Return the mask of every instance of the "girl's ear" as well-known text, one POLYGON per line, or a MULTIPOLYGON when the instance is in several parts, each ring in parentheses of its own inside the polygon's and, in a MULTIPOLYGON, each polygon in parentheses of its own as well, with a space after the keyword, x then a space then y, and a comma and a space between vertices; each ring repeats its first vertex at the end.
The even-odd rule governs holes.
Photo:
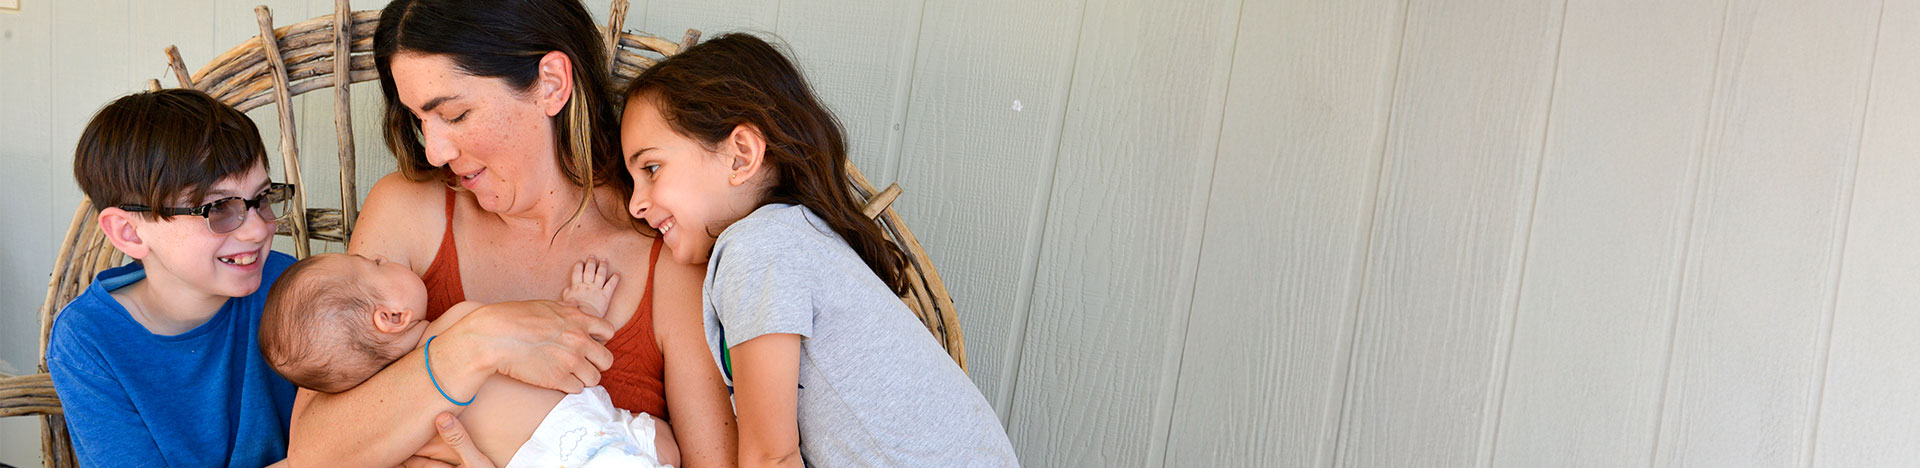
POLYGON ((538 73, 532 90, 534 99, 541 107, 546 116, 551 117, 557 115, 571 99, 573 88, 571 57, 559 51, 550 51, 541 58, 537 67, 538 73))
POLYGON ((388 305, 381 305, 376 307, 373 318, 376 329, 383 333, 390 334, 396 334, 404 331, 413 323, 414 311, 403 307, 395 307, 388 305))
POLYGON ((752 179, 764 165, 766 142, 762 132, 756 127, 750 124, 741 124, 736 126, 723 144, 729 164, 729 185, 740 186, 752 179))
POLYGON ((150 251, 150 247, 143 239, 139 232, 144 220, 138 214, 126 211, 116 207, 108 207, 102 209, 98 215, 97 224, 114 247, 130 257, 143 261, 150 251))

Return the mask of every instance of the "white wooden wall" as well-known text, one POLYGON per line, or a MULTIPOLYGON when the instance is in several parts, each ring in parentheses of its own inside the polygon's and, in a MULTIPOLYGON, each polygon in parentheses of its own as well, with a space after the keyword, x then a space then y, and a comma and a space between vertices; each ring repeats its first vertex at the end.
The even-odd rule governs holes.
MULTIPOLYGON (((1920 1, 1606 0, 1343 1, 1339 0, 707 0, 634 0, 626 25, 673 38, 685 29, 771 32, 787 41, 817 89, 848 126, 855 160, 877 184, 900 183, 907 192, 896 206, 934 256, 961 308, 973 379, 1002 418, 1026 466, 1501 466, 1912 466, 1920 451, 1920 235, 1920 1)), ((79 196, 70 178, 70 151, 84 122, 102 103, 167 75, 160 49, 175 43, 193 67, 257 33, 249 0, 22 0, 23 10, 0 15, 0 275, 0 354, 0 372, 29 370, 36 360, 30 314, 41 298, 55 245, 79 196)), ((324 92, 300 108, 310 186, 331 187, 331 100, 324 92)), ((356 101, 363 189, 392 166, 375 135, 377 90, 363 83, 356 101)), ((0 420, 0 464, 37 465, 37 436, 27 419, 0 420)), ((331 12, 331 0, 272 0, 280 25, 331 12)), ((274 149, 273 113, 254 111, 274 149)), ((309 203, 336 206, 323 187, 309 203)))

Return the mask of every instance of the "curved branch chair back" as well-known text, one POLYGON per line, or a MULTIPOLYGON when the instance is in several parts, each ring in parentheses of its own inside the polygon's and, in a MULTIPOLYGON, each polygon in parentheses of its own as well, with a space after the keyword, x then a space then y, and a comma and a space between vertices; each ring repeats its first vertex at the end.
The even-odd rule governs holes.
MULTIPOLYGON (((225 52, 190 74, 174 46, 164 49, 177 86, 198 89, 245 112, 270 103, 276 105, 280 136, 281 164, 287 182, 296 184, 298 195, 292 200, 294 213, 305 213, 279 225, 278 234, 291 237, 297 258, 310 256, 312 241, 345 242, 351 234, 358 207, 349 84, 378 79, 372 55, 372 37, 380 11, 350 11, 347 0, 337 0, 335 13, 275 28, 269 8, 255 7, 261 34, 225 52), (332 88, 341 209, 306 208, 309 186, 302 184, 292 96, 332 88)), ((125 261, 96 227, 91 202, 83 199, 75 212, 53 266, 45 299, 38 312, 40 360, 36 375, 0 376, 0 417, 40 415, 45 465, 52 467, 77 466, 65 422, 44 361, 51 326, 58 311, 86 288, 96 273, 125 261)), ((850 163, 846 168, 852 182, 851 189, 865 205, 863 213, 875 220, 907 256, 909 289, 902 299, 962 369, 966 368, 964 344, 954 304, 924 248, 890 206, 902 192, 896 184, 879 191, 850 163)), ((627 0, 615 0, 602 33, 612 53, 613 86, 618 90, 645 68, 698 42, 700 32, 689 29, 679 42, 647 34, 622 30, 627 0)), ((149 89, 161 89, 157 79, 149 81, 149 89)))

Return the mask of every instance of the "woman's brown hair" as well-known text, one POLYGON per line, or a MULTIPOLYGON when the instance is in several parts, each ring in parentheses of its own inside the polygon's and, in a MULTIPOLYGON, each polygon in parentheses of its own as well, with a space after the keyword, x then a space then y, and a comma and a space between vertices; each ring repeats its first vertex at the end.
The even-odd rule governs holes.
POLYGON ((608 185, 625 192, 631 189, 620 159, 615 134, 618 112, 610 100, 611 87, 603 41, 589 13, 578 0, 394 0, 383 9, 374 36, 375 61, 386 103, 385 132, 387 144, 396 157, 399 170, 413 181, 451 180, 451 172, 427 162, 420 138, 418 121, 400 101, 391 68, 394 56, 401 53, 447 55, 461 72, 480 77, 501 78, 514 90, 528 90, 537 78, 539 61, 548 52, 559 51, 571 58, 572 92, 567 105, 553 119, 557 164, 568 179, 583 190, 580 209, 584 209, 594 186, 608 185))
POLYGON ((781 51, 756 36, 735 33, 712 38, 653 65, 632 81, 623 95, 628 100, 651 99, 673 131, 714 149, 740 125, 757 128, 766 140, 763 166, 774 176, 761 204, 780 203, 806 206, 828 224, 896 294, 905 292, 904 256, 898 246, 886 238, 877 222, 863 215, 860 204, 854 199, 846 169, 847 153, 843 128, 831 112, 817 100, 801 73, 781 51))

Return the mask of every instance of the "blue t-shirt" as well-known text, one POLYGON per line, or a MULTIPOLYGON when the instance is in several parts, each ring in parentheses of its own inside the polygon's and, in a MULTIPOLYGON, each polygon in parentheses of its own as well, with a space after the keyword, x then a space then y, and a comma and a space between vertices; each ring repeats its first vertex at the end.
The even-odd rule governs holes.
POLYGON ((145 279, 145 272, 138 262, 101 272, 83 293, 66 306, 53 324, 47 355, 47 365, 67 420, 80 466, 259 467, 285 459, 290 413, 297 388, 272 370, 264 361, 258 348, 257 329, 269 287, 295 259, 273 251, 264 264, 261 287, 249 296, 229 299, 207 322, 187 332, 171 336, 155 335, 133 319, 109 292, 145 279))

